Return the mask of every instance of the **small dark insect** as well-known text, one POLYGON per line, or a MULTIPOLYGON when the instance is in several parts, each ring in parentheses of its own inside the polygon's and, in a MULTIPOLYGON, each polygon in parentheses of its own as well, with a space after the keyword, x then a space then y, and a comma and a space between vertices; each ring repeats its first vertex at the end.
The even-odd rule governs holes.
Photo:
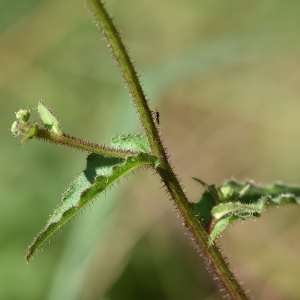
POLYGON ((152 111, 152 114, 154 119, 158 126, 160 123, 160 115, 159 111, 155 110, 157 111, 152 111))

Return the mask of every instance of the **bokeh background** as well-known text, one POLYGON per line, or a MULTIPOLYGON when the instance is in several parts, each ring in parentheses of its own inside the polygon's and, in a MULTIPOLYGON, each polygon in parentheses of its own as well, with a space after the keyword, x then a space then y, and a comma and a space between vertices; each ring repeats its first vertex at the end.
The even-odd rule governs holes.
MULTIPOLYGON (((16 110, 25 107, 34 107, 41 97, 57 113, 66 132, 98 142, 108 142, 113 135, 141 131, 135 112, 123 83, 103 39, 97 33, 83 0, 30 0, 24 1, 0 0, 0 99, 1 107, 0 130, 1 139, 0 162, 0 300, 49 300, 204 299, 209 300, 220 299, 215 287, 192 248, 170 201, 161 188, 161 183, 149 172, 139 172, 107 193, 53 239, 50 244, 27 266, 24 257, 26 246, 44 224, 49 214, 57 204, 65 187, 85 166, 85 154, 34 141, 22 146, 10 134, 9 129, 16 110)), ((300 2, 296 0, 281 1, 277 0, 170 0, 158 1, 122 0, 107 0, 107 5, 121 31, 138 70, 152 107, 161 113, 161 131, 172 161, 190 198, 196 201, 203 191, 190 177, 197 176, 210 183, 221 183, 225 178, 252 179, 265 183, 281 179, 289 183, 300 183, 300 141, 299 137, 300 87, 300 2)), ((281 209, 273 209, 258 220, 236 224, 227 231, 219 242, 232 267, 254 299, 291 300, 300 298, 299 276, 300 272, 300 208, 292 206, 281 209)))

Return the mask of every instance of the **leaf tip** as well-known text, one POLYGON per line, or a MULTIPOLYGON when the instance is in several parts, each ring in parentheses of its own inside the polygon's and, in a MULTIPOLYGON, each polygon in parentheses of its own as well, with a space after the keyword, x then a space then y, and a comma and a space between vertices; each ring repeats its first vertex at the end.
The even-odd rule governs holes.
POLYGON ((192 177, 192 179, 199 183, 204 187, 208 187, 208 184, 201 179, 200 179, 196 177, 192 177))
POLYGON ((60 127, 59 121, 47 106, 43 104, 44 103, 40 100, 38 103, 37 110, 40 118, 44 126, 50 131, 58 135, 62 135, 63 133, 60 127))
POLYGON ((33 258, 34 251, 33 244, 31 244, 28 248, 26 253, 25 255, 25 259, 28 264, 30 263, 32 256, 33 258))

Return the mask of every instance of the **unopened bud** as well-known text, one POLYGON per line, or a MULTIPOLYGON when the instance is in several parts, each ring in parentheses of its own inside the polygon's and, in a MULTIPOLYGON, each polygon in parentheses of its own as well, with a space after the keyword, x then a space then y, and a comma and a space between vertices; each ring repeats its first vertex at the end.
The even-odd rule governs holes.
POLYGON ((17 121, 24 122, 28 122, 28 121, 30 117, 30 111, 26 109, 21 109, 19 110, 15 113, 17 121))
POLYGON ((15 121, 12 123, 11 130, 12 135, 16 137, 20 135, 19 122, 17 121, 15 121))

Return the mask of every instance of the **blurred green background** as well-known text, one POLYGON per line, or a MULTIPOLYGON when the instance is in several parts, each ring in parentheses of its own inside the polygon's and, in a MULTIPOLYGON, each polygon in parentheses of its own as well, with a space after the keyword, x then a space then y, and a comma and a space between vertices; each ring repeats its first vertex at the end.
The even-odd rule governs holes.
MULTIPOLYGON (((206 299, 221 299, 184 232, 168 197, 164 194, 159 181, 149 172, 139 172, 107 193, 60 233, 28 266, 23 256, 27 245, 42 226, 57 203, 64 188, 85 165, 85 154, 34 141, 22 146, 9 134, 9 127, 14 118, 13 112, 24 107, 34 107, 41 97, 58 115, 66 132, 98 142, 108 142, 111 136, 121 133, 142 131, 123 83, 103 39, 97 33, 83 0, 30 0, 24 1, 0 0, 0 97, 1 105, 0 132, 1 136, 0 175, 0 300, 46 300, 206 299)), ((221 183, 225 178, 252 179, 265 183, 280 179, 289 183, 300 183, 299 131, 300 93, 300 2, 296 0, 281 1, 277 0, 218 0, 177 0, 151 1, 129 0, 107 0, 107 6, 120 30, 134 60, 152 107, 160 112, 162 137, 169 150, 172 161, 190 198, 197 201, 202 191, 200 187, 190 179, 193 175, 213 183, 221 183)), ((281 209, 273 209, 258 220, 236 224, 225 233, 220 243, 234 270, 254 299, 299 299, 300 208, 294 206, 281 209)))

